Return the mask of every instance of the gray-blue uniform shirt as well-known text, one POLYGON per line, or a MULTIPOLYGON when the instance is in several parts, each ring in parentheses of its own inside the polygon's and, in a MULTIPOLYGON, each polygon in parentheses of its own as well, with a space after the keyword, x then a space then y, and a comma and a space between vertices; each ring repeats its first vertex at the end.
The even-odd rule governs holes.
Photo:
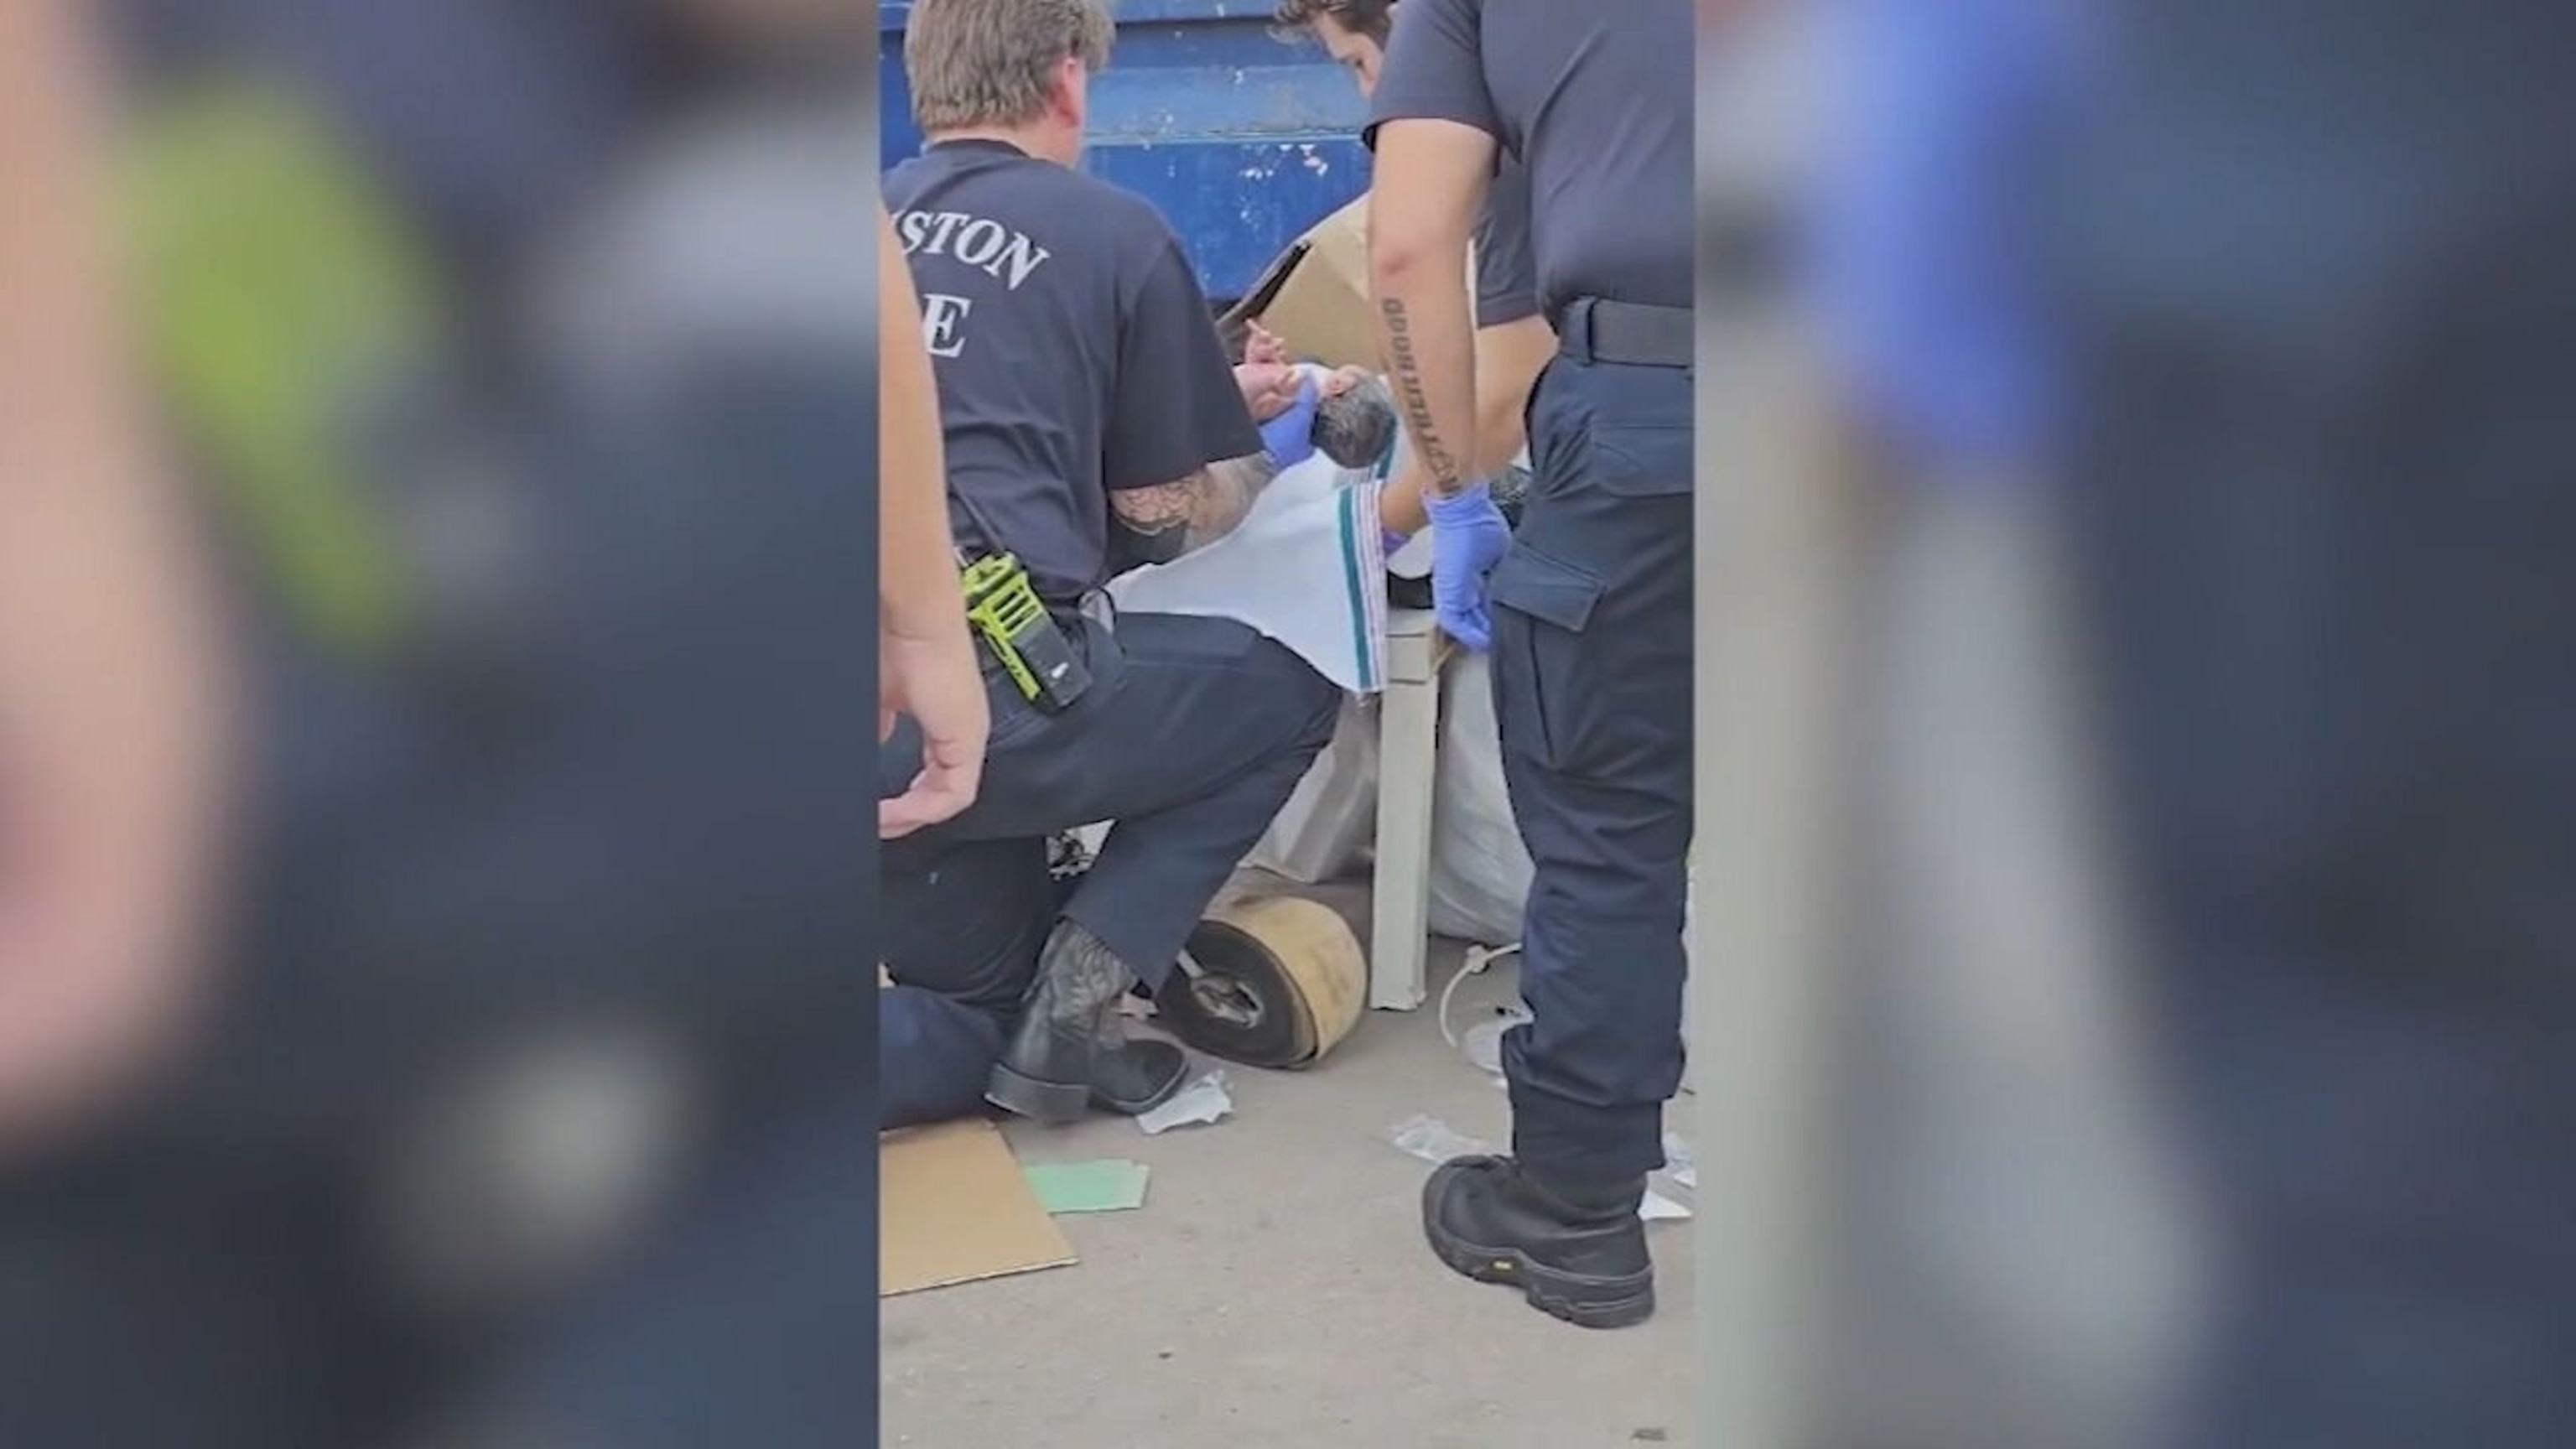
POLYGON ((1484 130, 1527 170, 1530 242, 1539 308, 1553 321, 1576 298, 1592 297, 1679 308, 1691 307, 1694 293, 1694 10, 1689 0, 1622 0, 1610 5, 1576 7, 1554 0, 1409 0, 1400 10, 1372 107, 1372 126, 1399 119, 1443 119, 1484 130))
POLYGON ((1221 346, 1211 309, 1177 238, 1151 203, 1093 178, 990 140, 939 142, 886 176, 882 187, 921 296, 942 408, 953 532, 963 548, 1017 555, 1043 597, 1063 604, 1101 586, 1120 569, 1110 494, 1177 482, 1213 462, 1260 452, 1263 446, 1221 346))
POLYGON ((1530 187, 1526 170, 1507 154, 1500 162, 1475 234, 1477 287, 1475 321, 1479 329, 1503 326, 1539 314, 1535 265, 1531 247, 1530 187))

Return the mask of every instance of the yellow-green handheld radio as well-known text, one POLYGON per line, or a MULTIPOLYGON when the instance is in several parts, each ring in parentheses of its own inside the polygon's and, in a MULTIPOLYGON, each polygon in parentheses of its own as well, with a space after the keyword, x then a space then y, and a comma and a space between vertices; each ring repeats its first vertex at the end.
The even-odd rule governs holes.
POLYGON ((1047 714, 1065 710, 1081 698, 1093 682, 1091 674, 1060 625, 1036 593, 1024 568, 1013 555, 985 556, 966 565, 961 576, 970 623, 1025 698, 1047 714))

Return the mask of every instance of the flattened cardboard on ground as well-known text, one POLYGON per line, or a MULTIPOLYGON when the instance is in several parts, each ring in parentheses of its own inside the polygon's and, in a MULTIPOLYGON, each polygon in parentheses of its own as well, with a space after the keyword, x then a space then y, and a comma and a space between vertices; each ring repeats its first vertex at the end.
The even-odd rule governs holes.
POLYGON ((1372 307, 1368 255, 1368 197, 1364 194, 1307 231, 1275 260, 1227 317, 1228 322, 1252 318, 1285 341, 1295 356, 1334 367, 1355 366, 1381 371, 1372 307))
POLYGON ((880 1137, 880 1294, 885 1297, 1075 1264, 1077 1255, 1040 1203, 1000 1131, 990 1122, 968 1121, 885 1134, 880 1137))

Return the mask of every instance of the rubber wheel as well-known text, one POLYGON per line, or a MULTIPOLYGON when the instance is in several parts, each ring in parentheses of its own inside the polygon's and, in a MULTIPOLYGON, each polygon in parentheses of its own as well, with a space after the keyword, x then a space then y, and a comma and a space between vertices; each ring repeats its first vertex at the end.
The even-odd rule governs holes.
POLYGON ((1156 999, 1157 1020, 1189 1046, 1213 1056, 1253 1067, 1294 1070, 1312 1066, 1349 1034, 1364 1012, 1368 968, 1360 943, 1342 916, 1327 906, 1293 895, 1235 903, 1202 922, 1186 947, 1199 973, 1177 968, 1156 999))

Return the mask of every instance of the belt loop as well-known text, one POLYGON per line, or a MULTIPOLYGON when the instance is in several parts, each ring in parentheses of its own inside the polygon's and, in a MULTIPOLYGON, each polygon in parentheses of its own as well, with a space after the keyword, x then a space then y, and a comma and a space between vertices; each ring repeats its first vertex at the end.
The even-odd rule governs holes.
POLYGON ((1559 351, 1579 364, 1589 364, 1593 359, 1593 341, 1591 331, 1595 299, 1582 297, 1576 299, 1568 306, 1559 328, 1559 351))

